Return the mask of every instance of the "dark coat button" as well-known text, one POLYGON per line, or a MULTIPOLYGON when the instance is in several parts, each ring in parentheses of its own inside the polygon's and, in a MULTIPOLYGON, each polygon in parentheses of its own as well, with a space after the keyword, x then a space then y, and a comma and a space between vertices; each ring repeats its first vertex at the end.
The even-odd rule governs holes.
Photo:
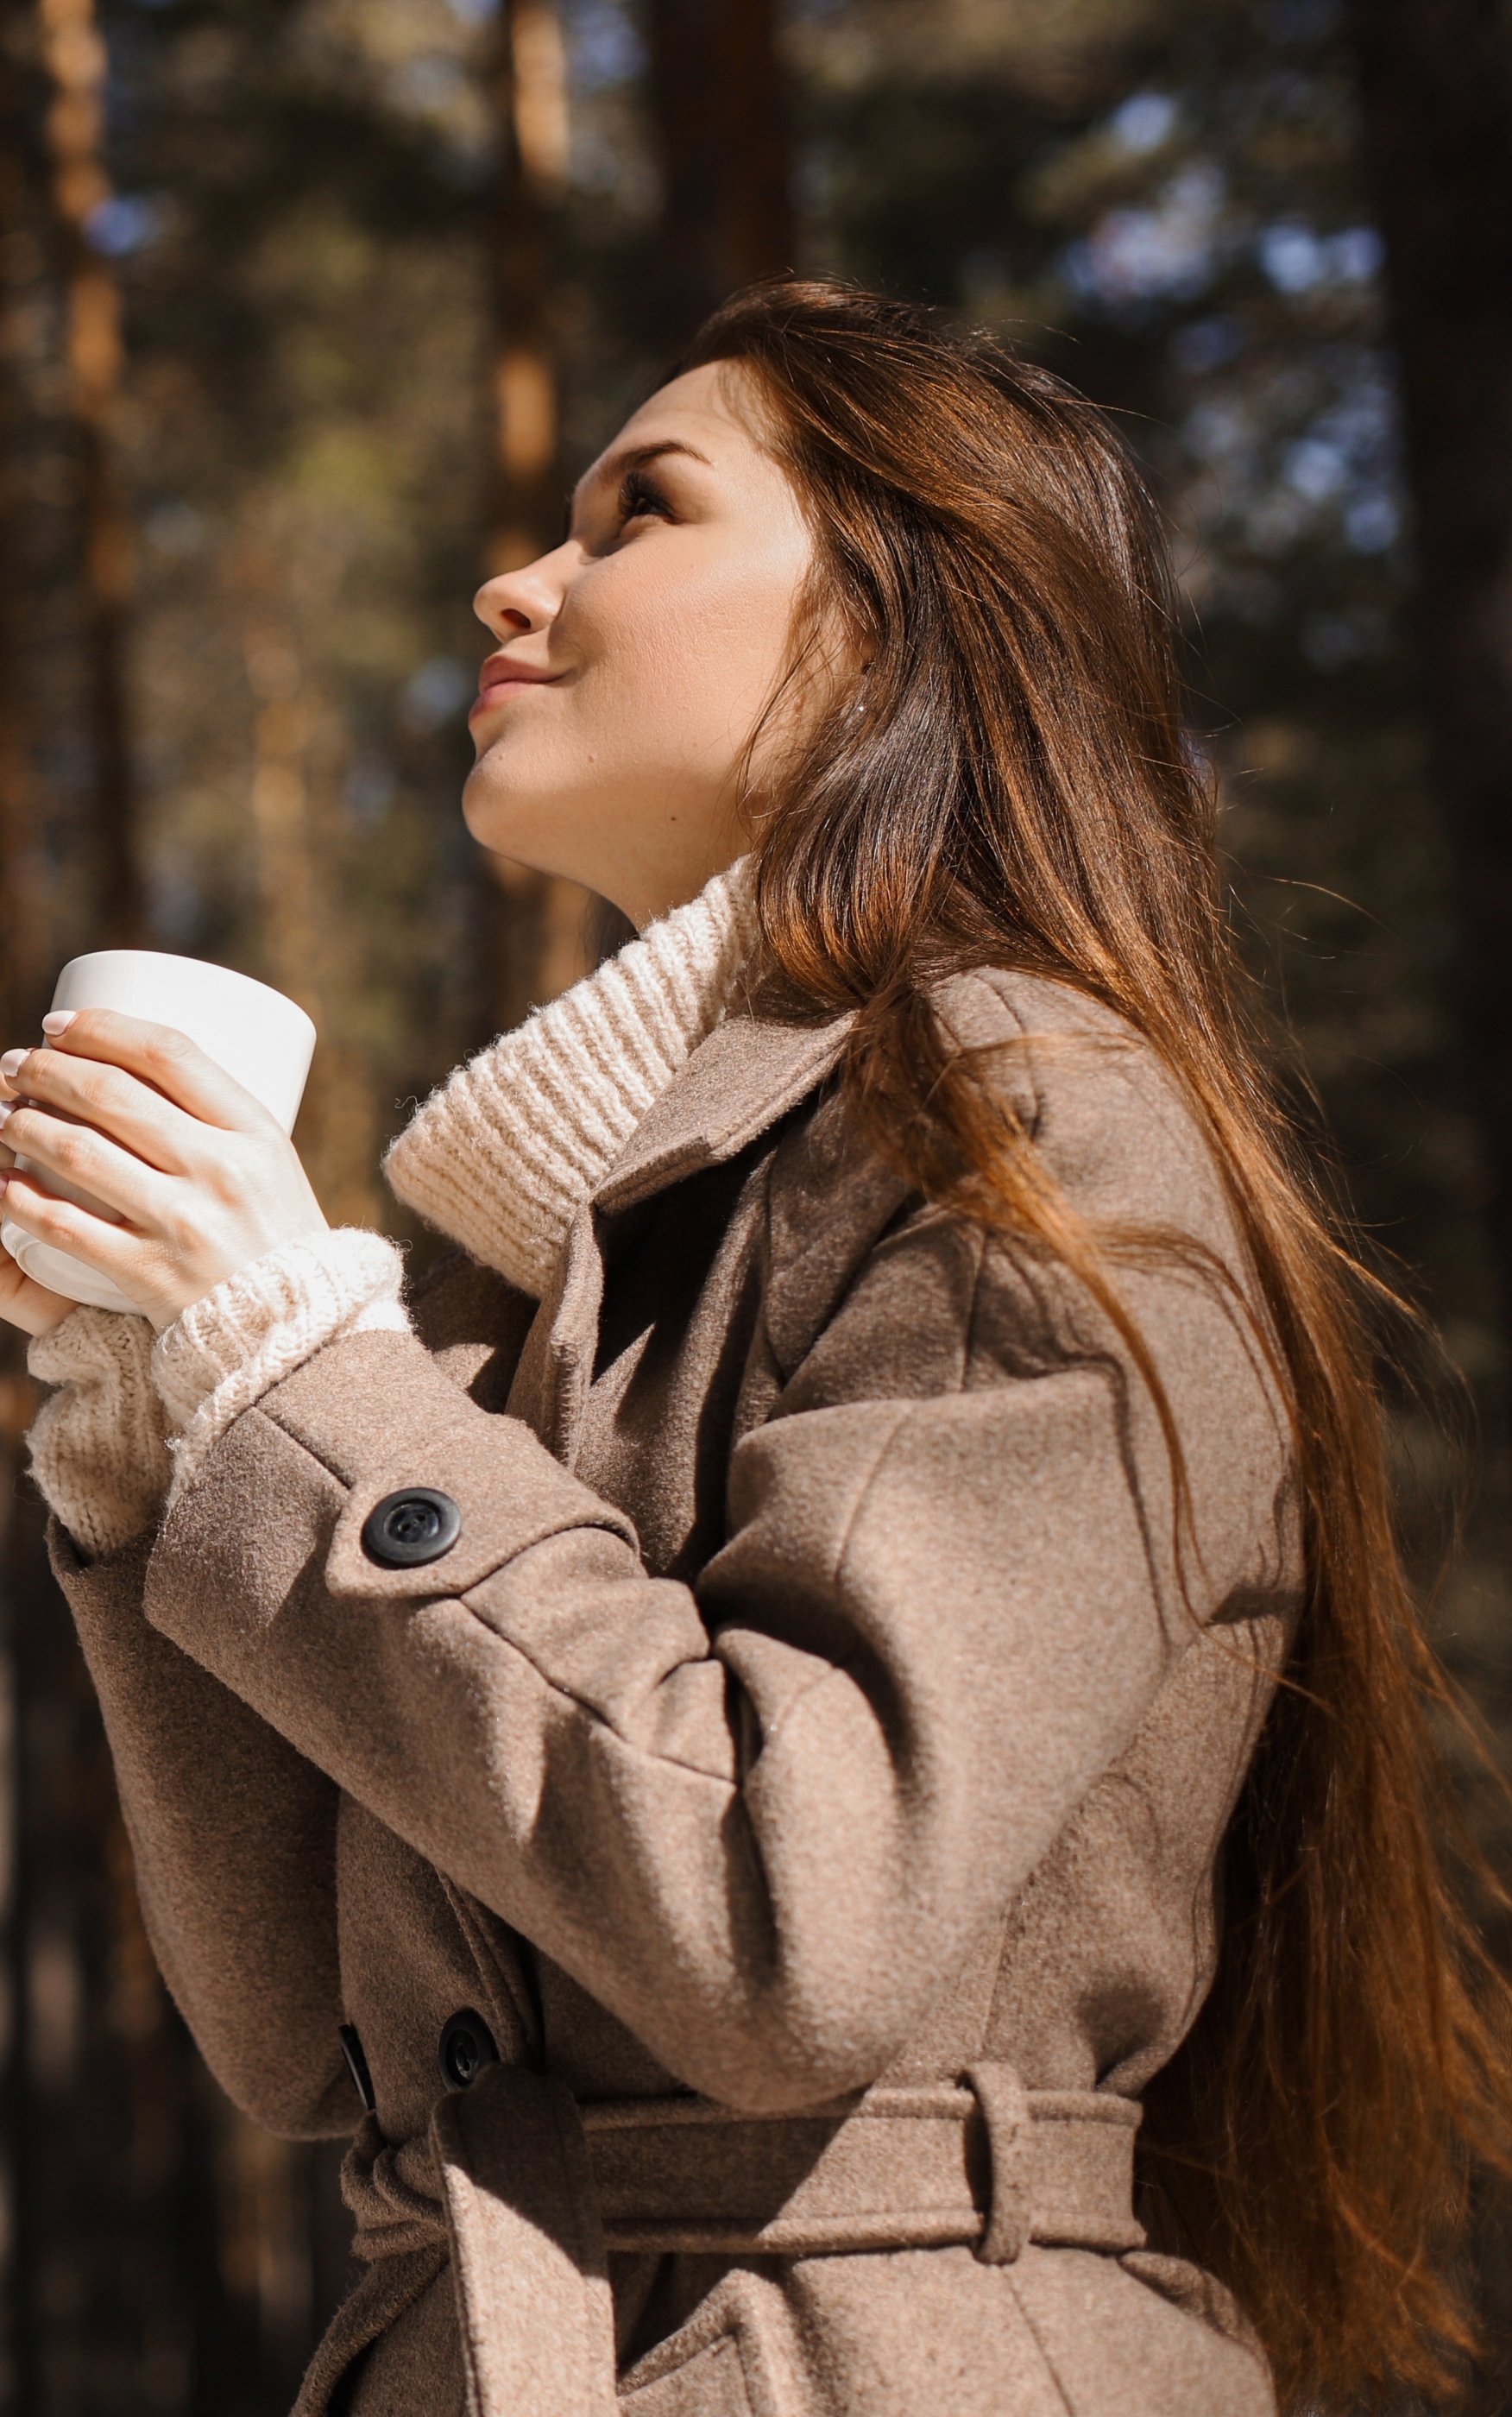
POLYGON ((376 2107, 375 2094, 365 2052, 356 2028, 349 2024, 339 2026, 339 2036, 349 2071, 360 2099, 367 2112, 373 2113, 376 2107))
POLYGON ((385 1497, 370 1512, 360 1533, 363 1549, 370 1558, 384 1567, 403 1568, 427 1564, 443 1557, 456 1543, 461 1531, 461 1518, 457 1503, 446 1493, 424 1486, 412 1486, 385 1497))
POLYGON ((486 2065, 499 2060, 497 2047, 488 2026, 476 2011, 464 2010, 453 2015, 444 2027, 439 2043, 438 2060, 444 2086, 449 2092, 469 2089, 486 2065))

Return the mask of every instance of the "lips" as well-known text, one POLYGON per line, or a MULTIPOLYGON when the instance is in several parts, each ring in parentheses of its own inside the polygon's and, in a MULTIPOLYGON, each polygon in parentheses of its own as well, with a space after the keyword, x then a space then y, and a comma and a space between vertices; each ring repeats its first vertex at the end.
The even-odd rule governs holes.
POLYGON ((504 659, 491 659, 482 668, 477 699, 471 710, 470 717, 526 687, 552 684, 556 676, 522 663, 510 662, 504 659))

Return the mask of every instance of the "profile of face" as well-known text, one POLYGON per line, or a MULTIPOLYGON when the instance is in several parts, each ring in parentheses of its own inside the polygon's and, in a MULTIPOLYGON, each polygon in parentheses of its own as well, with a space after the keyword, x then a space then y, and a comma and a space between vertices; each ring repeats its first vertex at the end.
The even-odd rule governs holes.
POLYGON ((780 713, 763 722, 787 671, 794 613, 813 559, 813 541, 792 480, 763 442, 750 374, 736 363, 702 366, 672 381, 635 414, 578 486, 567 540, 528 567, 492 578, 478 593, 475 609, 499 643, 484 664, 470 725, 477 756, 463 795, 467 825, 484 847, 535 870, 578 880, 611 900, 640 927, 691 896, 750 844, 741 813, 747 753, 754 793, 784 725, 780 713))

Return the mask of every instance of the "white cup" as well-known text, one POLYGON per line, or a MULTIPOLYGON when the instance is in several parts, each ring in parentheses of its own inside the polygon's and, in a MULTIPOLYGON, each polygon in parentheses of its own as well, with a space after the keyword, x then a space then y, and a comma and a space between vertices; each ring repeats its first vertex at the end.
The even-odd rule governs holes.
MULTIPOLYGON (((317 1039, 315 1026, 300 1007, 272 988, 230 969, 193 959, 150 951, 120 950, 95 952, 71 960, 59 975, 53 1010, 107 1009, 170 1026, 187 1035, 269 1111, 286 1133, 293 1131, 317 1039)), ((128 1313, 134 1307, 107 1278, 8 1221, 0 1225, 0 1244, 39 1285, 82 1303, 128 1313)), ((50 1175, 45 1187, 115 1223, 114 1213, 59 1178, 50 1175)))

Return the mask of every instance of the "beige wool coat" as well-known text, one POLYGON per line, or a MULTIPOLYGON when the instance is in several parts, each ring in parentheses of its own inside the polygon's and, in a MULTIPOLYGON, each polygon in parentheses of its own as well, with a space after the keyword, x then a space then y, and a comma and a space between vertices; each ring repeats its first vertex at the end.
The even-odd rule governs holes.
POLYGON ((952 984, 944 1008, 962 1041, 987 1047, 1051 1173, 1081 1214, 1168 1230, 1196 1247, 1121 1264, 1118 1279, 1167 1386, 1189 1469, 1195 1532, 1177 1573, 1166 1448, 1123 1345, 1070 1280, 1021 1246, 927 1210, 856 1137, 832 1075, 843 1034, 732 1013, 656 1101, 572 1228, 565 1260, 540 1305, 463 1257, 443 1266, 413 1305, 418 1333, 364 1332, 328 1345, 233 1421, 158 1534, 88 1563, 60 1528, 54 1550, 103 1704, 154 1948, 213 2071, 249 2117, 290 2136, 355 2135, 344 2181, 367 2269, 306 2379, 299 2417, 1236 2417, 1274 2410, 1267 2369, 1232 2303, 1197 2271, 1142 2250, 1129 2198, 1139 2093, 1191 2025, 1215 1964, 1214 1862, 1294 1619, 1297 1564, 1286 1430, 1232 1285, 1245 1274, 1217 1174, 1172 1084, 1114 1019, 1055 985, 993 972, 952 984), (461 1528, 413 1565, 372 1558, 374 1506, 416 1486, 449 1498, 461 1528), (340 2039, 342 2026, 373 2103, 365 2113, 340 2039))

